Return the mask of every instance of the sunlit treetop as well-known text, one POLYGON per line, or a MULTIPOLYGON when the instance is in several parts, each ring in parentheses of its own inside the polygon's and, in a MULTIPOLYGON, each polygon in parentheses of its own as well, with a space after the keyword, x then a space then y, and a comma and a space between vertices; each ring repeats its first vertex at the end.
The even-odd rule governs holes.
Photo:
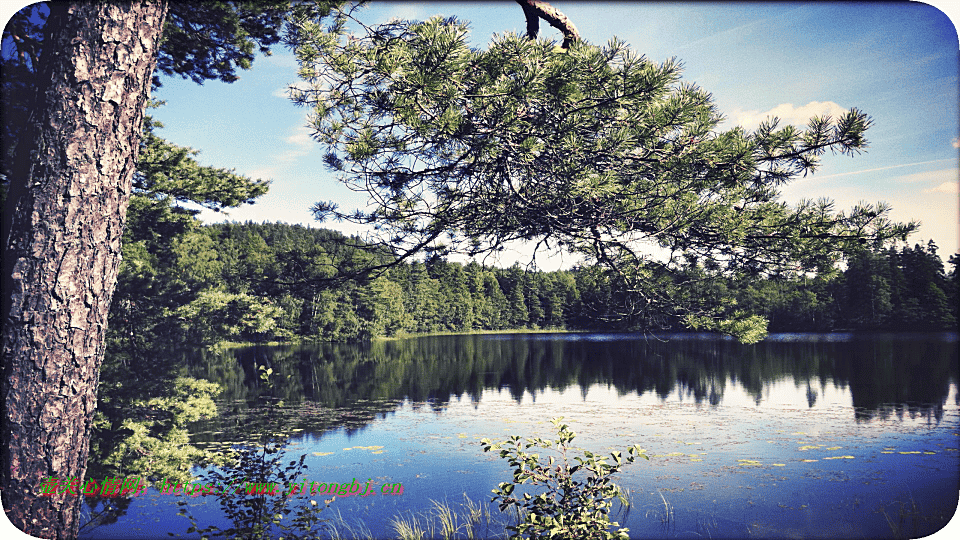
POLYGON ((573 39, 566 48, 513 34, 495 35, 486 50, 468 46, 468 25, 453 18, 435 18, 422 22, 396 20, 377 26, 365 26, 348 10, 341 10, 325 26, 303 19, 291 39, 307 89, 294 92, 295 102, 311 108, 314 137, 329 148, 325 162, 349 188, 370 196, 368 209, 342 214, 334 203, 316 203, 315 215, 373 225, 380 244, 390 245, 401 260, 421 251, 460 252, 472 255, 494 252, 515 239, 535 243, 538 249, 557 249, 578 254, 603 268, 615 284, 635 297, 631 304, 644 310, 676 305, 676 298, 658 288, 656 275, 676 269, 682 261, 695 259, 718 272, 763 274, 830 270, 845 253, 908 235, 916 225, 891 223, 886 204, 863 204, 843 213, 825 199, 788 204, 779 198, 782 185, 813 172, 826 152, 854 155, 867 148, 865 133, 873 121, 855 107, 838 117, 816 117, 800 128, 770 118, 755 130, 718 128, 723 118, 707 91, 681 80, 681 64, 674 59, 656 64, 613 37, 604 47, 573 39))

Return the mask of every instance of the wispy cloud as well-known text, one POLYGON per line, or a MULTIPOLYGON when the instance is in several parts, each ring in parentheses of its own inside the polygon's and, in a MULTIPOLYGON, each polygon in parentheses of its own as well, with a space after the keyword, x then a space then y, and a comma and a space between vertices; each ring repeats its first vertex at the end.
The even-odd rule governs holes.
POLYGON ((386 13, 385 20, 399 19, 408 20, 421 20, 425 18, 423 6, 417 4, 401 3, 397 3, 393 4, 390 4, 390 10, 386 13))
POLYGON ((955 148, 960 148, 960 138, 954 138, 952 141, 952 146, 955 148))
POLYGON ((815 116, 830 116, 834 118, 847 112, 848 110, 833 102, 820 102, 814 101, 802 106, 797 107, 790 103, 785 103, 763 112, 754 110, 746 111, 738 108, 733 111, 729 118, 735 125, 739 125, 747 129, 755 129, 760 123, 769 118, 776 117, 781 120, 781 125, 789 124, 803 126, 807 125, 810 119, 815 116))
POLYGON ((906 175, 895 178, 895 181, 900 184, 925 184, 930 187, 921 189, 921 193, 926 194, 941 193, 954 194, 958 193, 958 185, 960 185, 960 169, 956 168, 949 168, 922 172, 906 175))
POLYGON ((282 68, 289 68, 296 69, 298 66, 296 58, 292 53, 278 48, 275 48, 271 55, 263 57, 263 61, 282 68))
POLYGON ((956 182, 944 182, 938 186, 929 189, 925 189, 921 192, 925 194, 932 193, 937 193, 956 194, 960 193, 960 185, 956 182))
POLYGON ((311 136, 311 132, 309 128, 305 126, 298 126, 290 136, 284 138, 284 141, 297 147, 299 150, 304 152, 304 154, 310 150, 314 144, 314 141, 311 136))
MULTIPOLYGON (((876 172, 894 169, 910 167, 938 163, 951 162, 955 162, 955 159, 950 158, 948 159, 944 159, 888 166, 877 168, 820 176, 821 175, 816 176, 816 180, 821 180, 853 175, 876 172)), ((909 175, 900 178, 908 178, 919 175, 928 174, 926 173, 917 173, 917 175, 909 175)), ((940 171, 932 171, 935 172, 942 172, 940 171)))
POLYGON ((745 36, 748 36, 755 32, 768 32, 772 28, 784 24, 777 21, 790 20, 795 20, 799 11, 803 9, 803 6, 787 10, 777 15, 756 20, 717 32, 713 32, 703 35, 692 41, 680 44, 678 49, 684 49, 705 46, 711 46, 716 47, 718 43, 722 43, 726 40, 731 39, 741 39, 745 36))
POLYGON ((897 183, 931 183, 946 179, 957 179, 958 171, 957 167, 956 168, 943 169, 927 171, 915 173, 897 177, 897 183))
POLYGON ((247 173, 250 177, 254 178, 265 179, 271 179, 277 175, 277 167, 263 167, 252 170, 247 173))
POLYGON ((269 157, 272 164, 258 169, 250 173, 252 177, 263 178, 274 177, 278 175, 282 169, 294 163, 300 158, 309 154, 315 146, 315 143, 311 136, 310 130, 305 126, 299 126, 290 130, 291 134, 282 138, 287 147, 278 153, 273 153, 269 157))

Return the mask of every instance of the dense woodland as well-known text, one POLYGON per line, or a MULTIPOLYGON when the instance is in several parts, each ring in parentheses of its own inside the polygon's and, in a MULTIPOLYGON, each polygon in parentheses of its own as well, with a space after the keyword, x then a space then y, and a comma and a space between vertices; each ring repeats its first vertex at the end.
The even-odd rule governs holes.
MULTIPOLYGON (((302 338, 327 341, 347 341, 422 333, 520 329, 605 330, 681 330, 680 322, 669 314, 643 320, 617 318, 618 296, 599 272, 583 267, 553 272, 531 271, 517 265, 507 269, 445 261, 438 257, 397 265, 373 276, 341 277, 383 261, 356 247, 361 241, 330 230, 283 224, 226 223, 201 226, 185 215, 178 234, 160 234, 156 229, 156 213, 139 208, 128 231, 123 269, 111 316, 116 346, 135 347, 160 337, 197 344, 211 344, 221 341, 269 341, 302 338)), ((957 255, 950 258, 952 269, 948 274, 933 242, 925 246, 865 250, 848 261, 845 271, 829 276, 715 276, 692 260, 674 277, 674 286, 684 285, 690 295, 721 302, 768 318, 768 331, 891 330, 940 330, 957 328, 957 255)))

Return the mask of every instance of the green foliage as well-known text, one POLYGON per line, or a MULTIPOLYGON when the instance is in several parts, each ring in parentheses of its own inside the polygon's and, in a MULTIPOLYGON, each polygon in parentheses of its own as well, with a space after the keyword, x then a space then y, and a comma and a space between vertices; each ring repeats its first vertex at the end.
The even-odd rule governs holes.
POLYGON ((279 340, 297 337, 326 341, 351 341, 417 333, 536 328, 644 331, 690 329, 726 333, 750 344, 763 338, 767 331, 829 331, 837 328, 944 329, 955 327, 956 287, 932 246, 862 252, 851 259, 845 272, 761 275, 743 272, 729 276, 700 259, 692 258, 677 270, 648 269, 644 278, 658 286, 652 308, 630 318, 622 314, 645 300, 618 288, 615 277, 600 267, 582 266, 571 270, 544 272, 514 267, 503 269, 447 262, 439 256, 397 265, 372 280, 346 280, 337 270, 380 261, 365 252, 361 241, 326 230, 279 224, 229 223, 187 228, 171 238, 145 233, 126 243, 123 277, 111 320, 115 346, 134 352, 150 338, 187 339, 198 342, 279 340), (673 307, 662 298, 678 300, 684 307, 673 307))
POLYGON ((163 124, 146 117, 133 189, 141 196, 170 197, 179 202, 191 202, 219 211, 225 208, 240 206, 245 203, 252 204, 256 198, 267 193, 269 182, 236 174, 233 170, 199 165, 194 158, 200 151, 173 144, 159 137, 155 132, 163 124))
POLYGON ((191 514, 189 501, 185 499, 178 502, 181 508, 179 515, 186 516, 193 525, 186 532, 199 534, 201 538, 218 538, 252 540, 277 538, 290 539, 313 539, 319 537, 321 524, 325 521, 319 517, 326 504, 320 505, 306 493, 288 496, 283 490, 297 483, 308 467, 304 463, 305 455, 283 464, 286 456, 281 439, 269 438, 260 445, 252 446, 241 445, 230 452, 223 467, 211 469, 200 478, 200 484, 213 486, 212 494, 231 523, 231 527, 222 529, 214 525, 201 526, 196 517, 191 514), (257 493, 245 490, 248 484, 274 484, 276 492, 261 490, 257 493))
POLYGON ((30 125, 30 117, 36 105, 37 93, 36 89, 40 84, 36 72, 42 48, 43 33, 41 29, 49 14, 49 7, 41 3, 34 3, 23 8, 12 16, 3 29, 2 35, 3 53, 0 57, 0 72, 2 87, 0 91, 0 130, 0 150, 0 202, 4 202, 11 180, 24 175, 24 167, 30 165, 22 142, 25 137, 26 128, 30 125))
POLYGON ((403 299, 403 292, 400 285, 381 276, 364 286, 359 292, 358 314, 366 324, 361 337, 395 336, 409 326, 412 318, 404 308, 403 299))
POLYGON ((198 229, 197 211, 180 207, 181 203, 193 203, 217 210, 252 202, 267 191, 268 182, 248 178, 223 169, 199 165, 192 157, 198 152, 171 144, 157 136, 156 131, 162 125, 146 118, 137 171, 134 178, 134 192, 127 210, 127 220, 122 243, 123 257, 111 309, 110 337, 116 347, 121 342, 132 352, 171 332, 173 328, 166 317, 169 312, 196 298, 196 292, 205 288, 207 283, 219 281, 224 262, 218 258, 210 237, 198 229))
MULTIPOLYGON (((865 133, 873 120, 855 107, 836 118, 814 117, 806 127, 783 126, 772 118, 751 132, 738 127, 725 131, 717 129, 722 117, 707 91, 682 81, 679 61, 651 62, 615 38, 603 47, 579 41, 560 54, 551 43, 508 34, 495 36, 484 51, 469 47, 467 23, 438 17, 422 22, 394 21, 356 33, 346 30, 353 17, 343 9, 325 26, 301 18, 292 41, 301 67, 300 75, 312 88, 294 93, 295 102, 312 108, 315 135, 330 149, 326 161, 345 184, 378 202, 371 210, 344 214, 331 203, 316 204, 317 218, 331 217, 376 225, 378 246, 389 247, 402 259, 421 251, 458 251, 473 255, 495 252, 514 239, 535 242, 537 247, 573 252, 602 269, 609 284, 624 301, 605 308, 620 318, 647 319, 657 314, 716 318, 716 328, 755 338, 757 325, 745 318, 731 323, 721 307, 694 302, 677 287, 662 287, 678 266, 676 256, 663 263, 646 255, 651 249, 697 257, 722 274, 828 271, 847 253, 905 236, 917 226, 890 222, 886 205, 860 205, 847 212, 837 212, 829 200, 803 201, 793 207, 779 200, 781 185, 816 170, 824 152, 854 155, 866 149, 865 133)), ((529 320, 511 289, 508 324, 529 320)))
POLYGON ((218 79, 228 83, 238 79, 235 72, 236 68, 249 69, 253 60, 256 46, 264 54, 270 54, 269 47, 280 40, 279 32, 284 16, 290 7, 286 0, 261 2, 244 1, 238 2, 174 2, 170 6, 163 35, 164 41, 158 60, 157 70, 166 75, 178 74, 199 84, 207 80, 218 79))
POLYGON ((945 273, 943 262, 937 254, 937 247, 932 241, 925 246, 917 243, 913 248, 906 246, 899 250, 891 249, 864 252, 851 259, 848 269, 836 285, 834 295, 841 324, 854 328, 871 329, 892 328, 908 330, 937 330, 956 329, 957 321, 956 268, 951 277, 945 273))
POLYGON ((200 84, 206 80, 237 81, 236 69, 250 69, 256 52, 266 55, 271 53, 270 48, 281 40, 286 18, 291 13, 316 18, 324 17, 332 6, 340 4, 340 1, 294 2, 287 0, 214 1, 171 2, 163 33, 163 39, 157 64, 157 71, 168 76, 179 75, 200 84))
MULTIPOLYGON (((319 514, 334 498, 322 505, 310 497, 308 488, 295 494, 290 490, 306 475, 305 454, 285 464, 288 433, 284 428, 283 410, 284 402, 267 395, 259 395, 258 399, 264 406, 260 411, 260 419, 244 426, 244 437, 249 443, 238 444, 217 456, 218 466, 209 469, 200 477, 200 485, 213 487, 207 495, 213 495, 233 527, 225 529, 212 525, 202 527, 190 512, 191 506, 186 497, 177 503, 181 508, 179 514, 188 517, 193 525, 186 532, 200 534, 202 539, 212 537, 249 540, 278 538, 287 539, 311 539, 319 537, 319 528, 324 521, 319 514)), ((270 391, 275 388, 277 375, 273 368, 259 363, 255 369, 263 387, 270 391)))
MULTIPOLYGON (((294 13, 299 17, 321 18, 342 1, 337 0, 297 3, 286 0, 246 0, 242 1, 205 1, 169 2, 153 85, 160 86, 159 74, 188 78, 199 84, 207 80, 236 81, 238 69, 250 69, 256 52, 269 56, 271 47, 279 42, 286 26, 287 16, 294 13)), ((43 50, 43 31, 49 10, 46 2, 37 2, 17 11, 3 30, 4 55, 2 60, 3 88, 3 158, 2 181, 3 193, 9 179, 21 175, 26 159, 16 160, 18 142, 30 138, 23 136, 29 114, 33 108, 39 85, 35 75, 43 50)), ((182 161, 197 152, 150 140, 150 120, 147 120, 146 153, 157 152, 168 169, 170 160, 182 161)), ((212 177, 202 178, 206 169, 194 167, 193 178, 209 185, 218 184, 225 197, 206 201, 217 205, 234 206, 225 199, 237 195, 243 200, 257 195, 237 193, 235 186, 212 177)), ((162 178, 157 178, 148 173, 145 180, 156 185, 162 192, 166 187, 162 178)), ((143 162, 137 165, 141 173, 150 166, 143 162)), ((173 193, 185 188, 181 185, 173 185, 173 193)), ((146 161, 152 161, 154 157, 148 155, 146 161)))
POLYGON ((189 342, 205 345, 211 345, 223 340, 246 341, 261 341, 292 336, 278 326, 278 321, 282 316, 282 309, 274 304, 269 299, 256 297, 243 293, 236 294, 213 289, 200 292, 196 299, 170 312, 169 316, 179 321, 184 335, 189 342))
POLYGON ((132 377, 124 381, 111 377, 112 369, 106 369, 106 379, 99 390, 100 406, 95 418, 91 452, 96 458, 87 474, 94 478, 121 476, 136 476, 154 480, 165 478, 179 482, 189 482, 192 477, 190 471, 193 465, 211 459, 209 454, 190 445, 187 427, 190 422, 214 416, 217 410, 212 398, 220 391, 218 385, 206 381, 183 377, 163 381, 153 387, 138 386, 132 377))
POLYGON ((577 456, 572 461, 566 456, 575 435, 559 417, 551 420, 558 432, 558 439, 549 441, 536 437, 522 442, 520 436, 512 436, 507 441, 492 443, 488 438, 481 441, 484 452, 499 450, 500 457, 507 460, 514 469, 513 482, 501 482, 494 491, 493 501, 498 502, 501 511, 512 508, 518 511, 521 522, 507 528, 515 533, 510 538, 580 538, 599 539, 628 538, 628 529, 622 528, 611 532, 610 527, 619 527, 609 516, 613 500, 622 496, 621 489, 612 482, 612 477, 625 464, 632 463, 637 456, 650 459, 638 445, 629 448, 626 458, 619 452, 610 453, 610 459, 584 450, 583 457, 577 456), (515 493, 517 486, 522 484, 540 486, 545 490, 535 495, 515 493), (543 459, 540 454, 528 452, 531 448, 551 449, 555 447, 559 452, 559 461, 553 455, 543 459), (581 471, 586 473, 584 480, 575 480, 574 474, 581 471))
POLYGON ((690 329, 699 330, 715 331, 732 336, 742 343, 747 344, 755 343, 767 336, 767 321, 764 317, 757 315, 748 315, 740 310, 734 313, 735 318, 719 320, 708 317, 687 316, 685 323, 690 329))

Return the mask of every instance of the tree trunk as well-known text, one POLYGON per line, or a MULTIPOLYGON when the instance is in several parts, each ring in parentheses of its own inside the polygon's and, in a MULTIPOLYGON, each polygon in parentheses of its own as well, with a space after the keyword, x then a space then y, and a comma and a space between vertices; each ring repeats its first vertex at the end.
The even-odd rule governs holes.
POLYGON ((39 75, 42 87, 28 130, 34 142, 23 155, 23 175, 12 179, 4 217, 3 387, 3 433, 2 494, 5 511, 13 524, 31 535, 47 538, 73 538, 77 533, 99 372, 104 350, 107 318, 120 262, 120 244, 138 150, 143 117, 167 7, 166 2, 52 4, 45 30, 39 75), (60 488, 51 496, 44 496, 40 485, 50 478, 60 480, 60 488), (80 479, 78 496, 62 492, 71 479, 80 479))

